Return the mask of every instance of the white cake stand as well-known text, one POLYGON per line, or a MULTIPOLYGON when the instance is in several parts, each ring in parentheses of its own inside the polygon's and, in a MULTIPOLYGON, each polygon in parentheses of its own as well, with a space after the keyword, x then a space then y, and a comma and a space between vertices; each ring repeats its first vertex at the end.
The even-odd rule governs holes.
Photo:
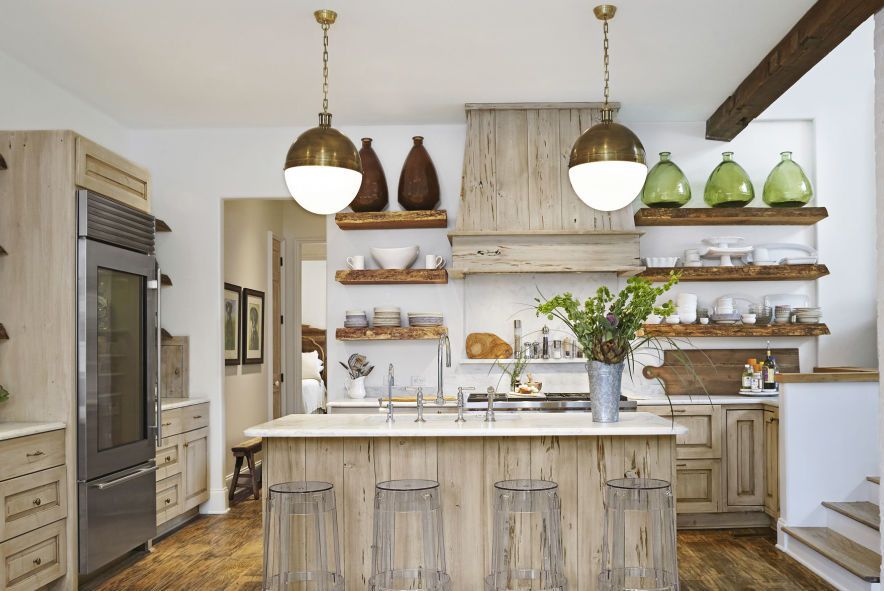
POLYGON ((701 256, 708 258, 720 258, 719 266, 735 266, 732 257, 739 259, 753 252, 753 246, 739 246, 745 239, 741 237, 726 236, 716 237, 703 239, 702 242, 707 246, 700 252, 701 256))

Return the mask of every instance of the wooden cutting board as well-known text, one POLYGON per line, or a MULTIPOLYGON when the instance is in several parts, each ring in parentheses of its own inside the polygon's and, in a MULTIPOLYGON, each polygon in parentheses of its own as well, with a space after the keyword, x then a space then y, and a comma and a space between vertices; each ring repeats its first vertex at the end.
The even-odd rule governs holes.
POLYGON ((469 359, 509 359, 513 357, 513 348, 501 338, 492 333, 470 333, 466 339, 466 352, 469 359))
MULTIPOLYGON (((741 376, 747 359, 752 358, 763 360, 766 355, 765 349, 694 349, 690 350, 664 350, 664 361, 660 367, 646 366, 643 371, 644 378, 661 380, 668 395, 700 394, 707 393, 711 395, 735 395, 740 388, 741 376)), ((780 373, 799 373, 799 356, 797 348, 771 349, 772 356, 776 358, 780 373)))

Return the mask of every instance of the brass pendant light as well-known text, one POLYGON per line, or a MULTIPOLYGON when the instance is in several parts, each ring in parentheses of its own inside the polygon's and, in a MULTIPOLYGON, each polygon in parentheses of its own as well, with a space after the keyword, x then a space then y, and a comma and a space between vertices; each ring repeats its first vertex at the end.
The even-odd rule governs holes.
POLYGON ((626 127, 613 121, 613 111, 609 105, 609 88, 608 23, 615 15, 616 7, 612 5, 601 5, 594 8, 595 17, 603 21, 604 45, 604 103, 601 122, 584 132, 575 142, 571 151, 569 166, 569 178, 576 193, 584 203, 597 210, 610 211, 620 209, 630 204, 639 193, 647 175, 647 166, 645 162, 645 151, 638 137, 626 127))
POLYGON ((311 212, 324 215, 338 212, 346 207, 357 194, 362 178, 362 167, 359 154, 355 146, 347 137, 331 126, 332 114, 328 112, 328 31, 338 15, 332 10, 318 10, 313 14, 323 30, 323 109, 319 116, 319 125, 302 133, 289 148, 285 163, 285 182, 292 197, 305 209, 311 212))

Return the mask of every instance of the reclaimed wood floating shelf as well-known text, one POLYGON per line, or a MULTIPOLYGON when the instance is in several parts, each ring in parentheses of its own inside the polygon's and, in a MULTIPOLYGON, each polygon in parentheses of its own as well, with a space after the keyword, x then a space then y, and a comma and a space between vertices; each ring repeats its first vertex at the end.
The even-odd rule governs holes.
POLYGON ((372 269, 370 270, 340 270, 336 271, 335 279, 340 283, 348 285, 377 285, 400 284, 448 284, 448 272, 444 269, 405 269, 401 270, 387 269, 372 269))
POLYGON ((173 285, 171 278, 167 275, 162 273, 161 278, 161 286, 166 287, 172 287, 173 285))
POLYGON ((654 282, 664 282, 668 280, 671 272, 680 273, 680 282, 753 281, 783 281, 814 280, 829 274, 829 270, 825 265, 817 264, 808 264, 804 265, 784 265, 756 266, 750 265, 729 267, 723 266, 691 267, 659 267, 649 268, 638 275, 654 282))
POLYGON ((4 256, 8 255, 8 253, 1 245, 0 247, 0 256, 4 256))
POLYGON ((641 208, 634 213, 635 226, 705 226, 728 225, 812 225, 829 216, 826 207, 780 208, 760 207, 762 208, 641 208))
POLYGON ((447 333, 447 328, 443 326, 436 327, 383 327, 361 328, 336 328, 336 339, 343 341, 388 340, 434 340, 447 333))
POLYGON ((0 155, 0 170, 7 170, 8 168, 7 163, 1 153, 0 155))
POLYGON ((171 227, 163 220, 159 218, 155 218, 155 232, 172 232, 171 227))
POLYGON ((169 340, 174 338, 172 334, 166 329, 165 328, 161 328, 161 334, 162 340, 169 340))
POLYGON ((440 228, 446 228, 448 221, 446 210, 420 210, 416 211, 400 211, 366 212, 361 213, 353 212, 342 212, 335 215, 336 224, 343 230, 405 229, 440 228))
POLYGON ((799 337, 808 337, 826 335, 831 334, 826 324, 773 324, 764 326, 735 324, 731 325, 717 324, 702 325, 698 324, 677 325, 661 324, 651 325, 647 324, 643 327, 646 335, 661 337, 799 337))
POLYGON ((8 340, 9 336, 5 328, 1 323, 0 325, 0 340, 8 340))

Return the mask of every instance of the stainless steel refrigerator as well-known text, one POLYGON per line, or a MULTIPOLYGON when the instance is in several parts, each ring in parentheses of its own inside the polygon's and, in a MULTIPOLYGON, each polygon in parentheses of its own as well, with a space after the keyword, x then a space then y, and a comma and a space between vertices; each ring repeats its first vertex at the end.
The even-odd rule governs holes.
POLYGON ((83 189, 78 192, 78 295, 78 410, 77 441, 78 445, 79 573, 86 576, 152 539, 156 534, 155 482, 155 446, 159 433, 159 302, 160 274, 154 254, 154 217, 83 189))

